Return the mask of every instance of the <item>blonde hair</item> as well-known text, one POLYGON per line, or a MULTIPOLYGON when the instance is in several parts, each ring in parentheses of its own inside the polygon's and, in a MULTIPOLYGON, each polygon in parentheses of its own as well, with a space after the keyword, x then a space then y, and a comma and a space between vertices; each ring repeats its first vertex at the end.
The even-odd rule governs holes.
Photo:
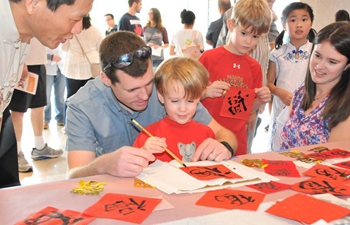
POLYGON ((268 33, 271 23, 272 18, 272 14, 270 9, 265 0, 239 0, 234 6, 231 17, 234 23, 234 26, 239 26, 245 29, 252 27, 252 32, 259 34, 268 33))
POLYGON ((205 67, 197 60, 192 58, 186 57, 175 57, 163 62, 158 68, 155 74, 155 84, 158 92, 163 96, 166 92, 167 84, 176 82, 180 83, 184 87, 174 87, 177 91, 182 88, 184 89, 185 95, 184 97, 191 99, 196 99, 201 97, 203 92, 206 88, 209 83, 209 74, 205 67))

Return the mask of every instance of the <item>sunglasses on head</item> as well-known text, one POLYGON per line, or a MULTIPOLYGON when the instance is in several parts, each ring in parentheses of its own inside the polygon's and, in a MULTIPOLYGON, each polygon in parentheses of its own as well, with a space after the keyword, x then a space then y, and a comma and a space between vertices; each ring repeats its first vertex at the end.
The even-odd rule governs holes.
POLYGON ((141 48, 136 50, 135 52, 129 53, 124 54, 118 57, 112 62, 106 65, 103 69, 103 71, 105 71, 110 68, 115 67, 113 68, 119 69, 124 68, 129 66, 133 63, 134 57, 138 58, 139 60, 143 61, 149 58, 152 54, 152 52, 151 47, 147 46, 141 48))

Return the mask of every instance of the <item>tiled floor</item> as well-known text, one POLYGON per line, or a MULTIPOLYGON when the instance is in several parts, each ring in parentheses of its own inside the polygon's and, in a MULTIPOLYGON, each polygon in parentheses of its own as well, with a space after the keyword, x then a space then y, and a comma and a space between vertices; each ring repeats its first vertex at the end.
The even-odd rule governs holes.
MULTIPOLYGON (((66 157, 66 151, 60 158, 38 161, 32 161, 30 157, 31 150, 34 145, 34 141, 33 133, 29 117, 29 113, 26 113, 24 120, 24 130, 22 140, 22 148, 25 155, 28 161, 33 167, 33 172, 27 173, 20 173, 20 177, 22 185, 36 184, 39 183, 66 179, 67 168, 66 157)), ((45 139, 49 146, 57 149, 59 148, 64 150, 65 146, 66 139, 66 135, 61 131, 62 127, 57 127, 55 122, 51 121, 49 130, 44 130, 44 135, 45 139)), ((267 110, 259 116, 262 118, 262 122, 258 129, 257 134, 254 140, 252 148, 252 152, 255 153, 265 152, 267 149, 267 134, 263 128, 269 123, 269 116, 267 110)))

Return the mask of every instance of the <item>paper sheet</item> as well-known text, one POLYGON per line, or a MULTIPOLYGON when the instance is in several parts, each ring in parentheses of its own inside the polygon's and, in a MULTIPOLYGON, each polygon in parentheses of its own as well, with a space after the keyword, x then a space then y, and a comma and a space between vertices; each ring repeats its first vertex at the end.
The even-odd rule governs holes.
POLYGON ((187 218, 175 221, 168 222, 159 224, 157 225, 181 225, 185 224, 190 225, 203 225, 224 224, 233 224, 256 225, 269 225, 273 224, 284 225, 300 225, 300 223, 290 220, 278 217, 273 216, 263 212, 273 204, 271 203, 262 203, 259 208, 257 212, 253 211, 243 210, 228 210, 223 212, 197 217, 187 218))
POLYGON ((157 49, 152 46, 151 49, 152 47, 152 55, 157 56, 159 56, 160 57, 162 52, 162 48, 160 47, 157 48, 157 49))
POLYGON ((224 188, 245 186, 245 185, 279 180, 278 178, 272 176, 245 166, 230 160, 221 162, 203 161, 185 163, 189 166, 207 166, 219 164, 224 165, 235 173, 241 176, 243 178, 233 179, 220 178, 212 180, 200 181, 192 177, 181 170, 177 168, 182 166, 175 161, 168 163, 164 163, 158 160, 152 164, 137 176, 137 178, 151 185, 168 194, 175 193, 179 194, 182 193, 192 193, 203 192, 211 190, 216 190, 224 188))

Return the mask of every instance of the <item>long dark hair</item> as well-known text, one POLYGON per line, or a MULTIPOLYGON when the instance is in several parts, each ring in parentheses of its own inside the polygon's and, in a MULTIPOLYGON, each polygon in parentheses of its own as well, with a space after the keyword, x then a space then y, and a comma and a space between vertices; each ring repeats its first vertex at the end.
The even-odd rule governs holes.
MULTIPOLYGON (((328 99, 324 110, 322 114, 324 120, 329 119, 329 130, 336 126, 341 122, 347 119, 350 115, 350 68, 347 66, 342 73, 339 81, 331 90, 329 99, 328 99)), ((348 58, 347 65, 349 65, 350 61, 350 23, 346 22, 337 22, 329 25, 320 30, 320 31, 314 40, 314 45, 320 44, 327 41, 341 54, 348 58)), ((316 94, 316 85, 313 81, 311 77, 310 68, 308 68, 305 80, 305 86, 306 92, 303 98, 301 106, 306 111, 311 105, 313 101, 316 94)))
MULTIPOLYGON (((161 31, 163 28, 162 20, 160 12, 157 8, 153 8, 149 9, 152 10, 153 16, 153 20, 154 20, 156 24, 156 28, 161 31)), ((151 22, 152 21, 148 21, 146 25, 146 26, 150 26, 151 22)))
MULTIPOLYGON (((313 9, 312 11, 312 9, 308 4, 300 2, 293 2, 286 6, 283 11, 282 14, 281 20, 283 24, 286 24, 288 18, 290 13, 295 10, 300 9, 304 9, 308 11, 311 21, 312 23, 314 19, 313 9)), ((278 49, 283 45, 283 39, 285 31, 283 30, 278 36, 275 41, 275 48, 278 49)), ((308 35, 307 39, 311 42, 314 40, 316 33, 316 31, 312 28, 311 28, 308 35)))

